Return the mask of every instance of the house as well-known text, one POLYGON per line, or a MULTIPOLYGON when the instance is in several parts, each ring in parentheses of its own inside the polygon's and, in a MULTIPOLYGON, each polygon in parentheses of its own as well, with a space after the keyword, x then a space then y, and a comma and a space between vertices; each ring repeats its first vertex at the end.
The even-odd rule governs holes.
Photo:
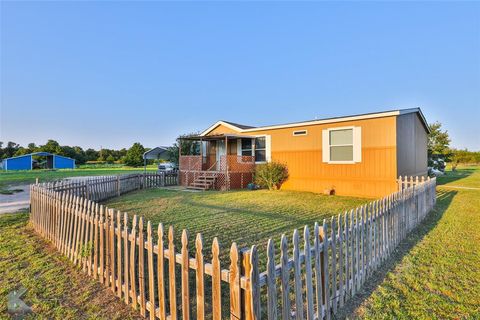
POLYGON ((289 179, 282 185, 282 189, 308 191, 320 193, 333 191, 338 195, 366 197, 379 197, 394 192, 397 188, 396 179, 400 176, 427 176, 427 138, 429 128, 424 116, 419 108, 413 108, 292 123, 259 127, 253 127, 225 121, 218 121, 198 135, 182 139, 181 143, 196 143, 197 148, 192 148, 194 152, 179 155, 180 184, 192 188, 226 190, 245 187, 253 178, 253 172, 256 164, 272 161, 285 163, 289 172, 289 179))

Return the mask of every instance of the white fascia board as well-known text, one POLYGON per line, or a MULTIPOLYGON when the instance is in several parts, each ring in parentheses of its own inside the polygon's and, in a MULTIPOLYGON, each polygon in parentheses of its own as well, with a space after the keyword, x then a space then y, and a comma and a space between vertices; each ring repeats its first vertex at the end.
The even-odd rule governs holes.
POLYGON ((257 127, 246 129, 242 129, 220 120, 200 134, 202 136, 208 135, 207 134, 219 125, 223 125, 232 129, 240 133, 245 133, 259 131, 276 129, 291 128, 305 126, 309 126, 323 124, 337 123, 341 122, 350 121, 362 120, 386 117, 391 116, 397 116, 402 114, 413 113, 415 112, 419 114, 427 129, 429 132, 429 128, 424 116, 419 108, 410 108, 412 109, 407 109, 390 111, 377 113, 352 116, 340 117, 328 119, 320 120, 316 120, 294 123, 279 125, 266 126, 262 127, 257 127))
POLYGON ((316 120, 296 123, 281 125, 276 125, 264 127, 260 127, 242 130, 242 132, 260 131, 263 130, 279 129, 295 127, 304 126, 308 126, 322 124, 336 123, 340 122, 360 120, 367 119, 378 118, 390 116, 396 116, 400 114, 400 111, 389 111, 391 112, 386 112, 366 115, 352 116, 343 117, 339 118, 335 118, 322 120, 316 120))
POLYGON ((409 109, 406 109, 400 110, 400 114, 418 113, 418 114, 426 129, 427 133, 431 133, 430 128, 425 117, 420 108, 413 108, 409 109))
POLYGON ((240 128, 232 125, 223 121, 217 121, 217 122, 205 130, 200 134, 200 136, 204 136, 206 135, 218 126, 221 125, 225 126, 231 129, 239 132, 243 132, 243 129, 240 128))

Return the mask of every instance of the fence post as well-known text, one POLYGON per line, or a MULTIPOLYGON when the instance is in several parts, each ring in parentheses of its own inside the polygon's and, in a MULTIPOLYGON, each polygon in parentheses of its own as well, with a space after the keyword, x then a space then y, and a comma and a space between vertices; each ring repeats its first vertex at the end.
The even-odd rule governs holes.
POLYGON ((120 177, 121 176, 117 175, 117 196, 120 197, 120 177))

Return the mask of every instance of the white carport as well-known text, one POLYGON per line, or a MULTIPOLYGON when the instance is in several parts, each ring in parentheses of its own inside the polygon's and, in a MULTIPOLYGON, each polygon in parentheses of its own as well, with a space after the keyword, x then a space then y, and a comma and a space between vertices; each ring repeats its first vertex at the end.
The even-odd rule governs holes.
POLYGON ((147 151, 143 154, 144 164, 144 171, 146 174, 146 170, 147 160, 168 160, 169 158, 169 154, 168 147, 156 147, 147 151))

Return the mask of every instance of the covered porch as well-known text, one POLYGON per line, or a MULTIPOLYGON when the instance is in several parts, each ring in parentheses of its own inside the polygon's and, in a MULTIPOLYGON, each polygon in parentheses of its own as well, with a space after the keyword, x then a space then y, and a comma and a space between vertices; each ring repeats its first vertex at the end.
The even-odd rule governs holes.
POLYGON ((180 140, 179 151, 179 177, 181 185, 192 189, 206 190, 210 189, 221 190, 225 190, 245 188, 249 183, 253 181, 253 174, 255 167, 255 156, 260 157, 260 161, 264 161, 262 157, 262 140, 255 136, 251 136, 228 134, 221 134, 221 135, 185 137, 180 140))

